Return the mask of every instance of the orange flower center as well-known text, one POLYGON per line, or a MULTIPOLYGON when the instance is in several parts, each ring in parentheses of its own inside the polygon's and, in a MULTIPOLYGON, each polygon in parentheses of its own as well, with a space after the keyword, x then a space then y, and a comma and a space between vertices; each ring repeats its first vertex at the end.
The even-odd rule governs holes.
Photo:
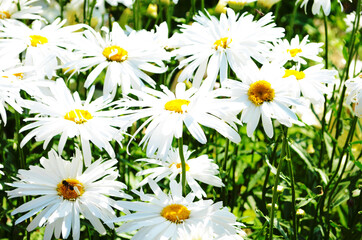
POLYGON ((291 56, 291 57, 295 57, 297 54, 302 52, 303 51, 299 48, 295 48, 297 49, 287 49, 287 52, 289 52, 291 56))
POLYGON ((189 100, 179 99, 173 99, 175 100, 168 101, 165 105, 165 110, 171 111, 179 113, 183 113, 182 107, 183 105, 187 105, 188 106, 190 102, 189 100))
POLYGON ((82 124, 93 118, 93 117, 87 110, 75 109, 76 110, 72 110, 65 114, 64 119, 72 121, 76 123, 77 124, 82 124))
POLYGON ((179 224, 184 222, 184 220, 188 219, 190 215, 190 210, 186 209, 188 208, 180 204, 172 204, 163 208, 163 209, 161 212, 161 216, 174 223, 179 224))
POLYGON ((5 11, 0 11, 0 19, 9 19, 11 16, 9 12, 5 11))
POLYGON ((63 197, 65 199, 73 201, 84 193, 84 187, 82 183, 75 179, 64 179, 57 185, 57 189, 58 195, 63 197))
MULTIPOLYGON (((180 169, 181 167, 182 169, 182 164, 180 163, 175 164, 176 163, 173 163, 169 166, 170 168, 174 165, 176 165, 176 168, 180 169)), ((189 165, 186 163, 185 164, 186 171, 189 171, 190 169, 189 165)))
POLYGON ((215 41, 213 47, 214 45, 214 49, 218 50, 220 48, 226 49, 228 46, 232 41, 231 37, 230 39, 227 37, 223 37, 225 38, 220 38, 220 39, 215 41))
POLYGON ((260 80, 250 85, 250 87, 248 91, 248 97, 251 102, 258 106, 262 104, 266 101, 269 102, 273 100, 275 95, 274 89, 272 87, 271 89, 271 84, 269 82, 262 80, 260 80))
POLYGON ((122 62, 126 60, 127 60, 128 56, 128 52, 124 49, 118 46, 110 46, 108 47, 107 47, 103 50, 103 54, 109 61, 113 61, 122 62))
POLYGON ((305 73, 302 71, 292 70, 287 70, 289 69, 285 70, 285 75, 282 77, 285 78, 293 75, 294 76, 295 76, 297 80, 300 80, 305 78, 305 73))
POLYGON ((38 35, 31 35, 29 36, 30 38, 31 46, 36 47, 39 45, 37 44, 42 44, 40 45, 47 43, 48 43, 48 39, 45 37, 38 35))

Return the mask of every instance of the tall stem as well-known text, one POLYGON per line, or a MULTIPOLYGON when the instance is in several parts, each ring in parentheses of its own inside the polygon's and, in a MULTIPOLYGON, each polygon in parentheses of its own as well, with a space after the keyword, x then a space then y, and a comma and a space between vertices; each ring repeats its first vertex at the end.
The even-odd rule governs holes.
POLYGON ((291 159, 289 145, 287 145, 287 150, 286 155, 287 155, 286 159, 288 163, 288 167, 289 171, 291 184, 292 196, 292 211, 293 227, 294 235, 293 233, 293 238, 294 240, 298 239, 298 228, 296 214, 296 201, 295 186, 293 170, 293 165, 291 159))
POLYGON ((281 170, 284 160, 286 154, 287 146, 287 132, 288 128, 286 128, 282 127, 283 133, 282 152, 281 151, 280 161, 278 166, 277 171, 275 178, 273 191, 272 202, 271 210, 270 214, 269 233, 269 240, 272 240, 273 238, 274 218, 275 205, 277 198, 277 188, 279 180, 279 178, 281 170))
POLYGON ((290 22, 289 26, 287 30, 288 30, 287 35, 287 39, 290 40, 292 36, 293 31, 294 32, 293 30, 295 22, 296 13, 297 13, 298 6, 299 5, 295 4, 294 5, 292 16, 290 20, 290 22))
POLYGON ((180 137, 178 140, 179 156, 180 156, 182 171, 181 181, 182 185, 182 191, 184 196, 186 196, 186 165, 184 156, 183 151, 183 137, 180 137))

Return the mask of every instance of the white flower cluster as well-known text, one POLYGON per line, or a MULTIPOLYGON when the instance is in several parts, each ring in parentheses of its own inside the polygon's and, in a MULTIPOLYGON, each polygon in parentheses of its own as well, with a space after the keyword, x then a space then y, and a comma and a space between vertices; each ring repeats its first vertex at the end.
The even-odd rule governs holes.
MULTIPOLYGON (((309 61, 320 62, 321 43, 310 43, 306 35, 302 40, 296 35, 290 42, 284 38, 284 28, 277 27, 270 12, 255 22, 252 15, 235 13, 231 8, 219 18, 201 12, 195 16, 191 25, 182 24, 180 32, 168 39, 167 23, 160 24, 155 31, 123 29, 115 21, 110 29, 103 27, 99 32, 85 24, 65 26, 66 21, 58 19, 47 25, 41 16, 42 8, 31 6, 34 1, 20 0, 21 11, 15 11, 11 0, 4 0, 1 6, 0 35, 0 54, 2 58, 0 66, 0 116, 6 125, 6 108, 10 106, 21 114, 26 108, 31 116, 23 120, 29 123, 20 130, 27 133, 21 144, 22 148, 33 139, 44 142, 44 150, 52 140, 57 143, 58 153, 53 150, 49 152, 49 156, 40 160, 41 166, 30 166, 30 170, 20 170, 16 182, 8 184, 16 189, 7 192, 10 197, 39 196, 14 210, 12 214, 26 213, 16 221, 21 222, 37 214, 28 227, 28 231, 46 225, 44 239, 59 238, 67 238, 72 230, 73 239, 80 239, 80 215, 89 220, 96 230, 103 235, 106 231, 103 224, 113 229, 113 222, 123 222, 116 232, 131 232, 138 230, 132 239, 242 239, 243 234, 234 216, 222 204, 202 199, 208 197, 198 182, 218 187, 225 186, 218 176, 218 166, 205 155, 192 158, 187 145, 181 149, 172 147, 173 141, 188 133, 201 144, 208 143, 204 128, 211 128, 237 144, 241 139, 237 126, 246 123, 247 135, 251 137, 261 120, 266 135, 271 138, 274 133, 273 120, 288 127, 300 122, 293 108, 301 105, 301 97, 308 99, 313 105, 323 103, 328 83, 333 83, 337 71, 325 70, 322 64, 304 67, 309 61), (145 133, 140 143, 146 148, 147 158, 138 161, 159 166, 138 172, 138 176, 148 175, 138 186, 149 184, 154 194, 145 194, 142 190, 133 192, 141 198, 140 202, 116 201, 111 198, 132 198, 122 191, 127 187, 117 180, 116 155, 111 141, 115 140, 121 147, 124 134, 131 134, 132 141, 140 132, 145 133), (174 92, 154 80, 151 75, 166 73, 171 59, 180 61, 177 69, 180 73, 174 92), (82 147, 71 161, 64 160, 61 156, 69 138, 77 138, 82 147), (192 191, 186 196, 182 196, 181 185, 174 180, 181 174, 180 150, 186 158, 186 181, 192 191), (97 160, 92 162, 92 145, 105 150, 112 159, 107 161, 97 160), (84 78, 84 87, 89 90, 86 99, 81 99, 80 92, 84 92, 83 86, 77 86, 77 92, 69 87, 75 77, 84 78), (166 195, 156 183, 168 176, 170 180, 170 193, 166 195), (31 28, 17 19, 33 19, 31 28), (103 81, 103 92, 96 92, 96 85, 103 81), (136 122, 140 123, 134 132, 130 133, 129 128, 136 122), (126 214, 116 218, 114 208, 122 211, 126 214), (26 91, 30 98, 22 99, 20 91, 26 91), (68 80, 58 77, 61 70, 68 80), (83 172, 83 157, 86 168, 83 172), (231 80, 232 76, 237 76, 237 80, 231 80), (187 81, 193 82, 191 88, 187 81)), ((351 101, 358 105, 356 112, 360 114, 361 91, 355 89, 350 93, 351 101)), ((106 1, 112 6, 121 3, 130 7, 134 1, 106 1)), ((104 6, 104 0, 96 3, 104 6)))

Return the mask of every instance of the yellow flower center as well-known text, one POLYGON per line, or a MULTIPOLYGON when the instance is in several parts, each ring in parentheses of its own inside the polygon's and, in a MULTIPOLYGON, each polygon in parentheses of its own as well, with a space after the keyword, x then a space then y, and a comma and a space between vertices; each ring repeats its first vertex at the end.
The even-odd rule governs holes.
MULTIPOLYGON (((177 165, 176 166, 178 169, 182 168, 182 164, 180 163, 174 164, 176 163, 172 163, 169 167, 171 168, 173 165, 177 165)), ((189 171, 190 169, 189 165, 186 163, 185 164, 186 171, 189 171)))
POLYGON ((251 102, 258 106, 262 104, 266 101, 269 102, 273 100, 275 95, 274 89, 272 87, 271 89, 271 84, 269 82, 262 80, 260 80, 250 85, 250 87, 248 91, 248 97, 251 102))
POLYGON ((19 79, 23 79, 23 73, 14 73, 13 75, 19 79))
POLYGON ((9 19, 11 16, 9 12, 5 11, 0 11, 0 19, 9 19))
POLYGON ((57 185, 57 189, 58 195, 63 197, 64 199, 71 200, 73 201, 84 193, 84 187, 82 183, 75 179, 64 179, 57 185))
POLYGON ((175 100, 168 101, 165 105, 165 110, 172 111, 179 113, 183 113, 182 106, 185 105, 189 105, 190 101, 189 100, 179 99, 173 99, 175 100))
POLYGON ((110 46, 108 47, 107 47, 103 50, 103 54, 109 61, 113 61, 122 62, 126 60, 127 60, 128 56, 128 52, 124 49, 118 46, 110 46))
POLYGON ((186 209, 188 208, 180 204, 172 204, 163 208, 163 209, 161 212, 161 216, 172 222, 177 224, 185 222, 183 221, 187 219, 188 219, 190 215, 190 210, 186 209))
POLYGON ((72 121, 76 123, 77 124, 82 124, 93 118, 92 116, 87 110, 75 109, 76 110, 72 110, 65 114, 64 119, 72 121))
POLYGON ((228 46, 232 41, 231 37, 230 39, 227 37, 223 37, 225 38, 220 38, 220 39, 215 41, 213 47, 214 45, 214 47, 217 51, 221 46, 221 48, 226 49, 228 46))
POLYGON ((305 78, 305 73, 302 71, 292 70, 287 70, 289 69, 285 70, 285 75, 282 77, 285 78, 293 75, 294 76, 295 76, 297 80, 300 80, 305 78))
POLYGON ((291 57, 295 57, 297 54, 302 52, 303 51, 299 48, 295 48, 297 49, 287 49, 287 52, 289 52, 291 56, 291 57))
POLYGON ((48 39, 45 37, 38 35, 31 35, 29 36, 30 38, 31 46, 36 47, 39 45, 37 44, 43 44, 48 43, 48 39))

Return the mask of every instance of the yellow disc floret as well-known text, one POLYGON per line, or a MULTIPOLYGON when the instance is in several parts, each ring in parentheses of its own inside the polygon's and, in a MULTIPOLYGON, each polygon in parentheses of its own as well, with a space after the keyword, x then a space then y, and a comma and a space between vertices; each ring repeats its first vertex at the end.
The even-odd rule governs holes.
POLYGON ((57 186, 57 189, 58 195, 63 197, 65 199, 70 200, 74 200, 80 196, 84 193, 84 187, 82 183, 75 179, 68 179, 70 178, 62 180, 57 186))
POLYGON ((258 106, 262 104, 266 101, 269 102, 273 100, 275 95, 274 89, 272 88, 270 83, 264 80, 260 80, 250 85, 250 87, 248 91, 248 97, 251 102, 258 106))
MULTIPOLYGON (((175 164, 176 163, 173 163, 169 166, 170 168, 174 165, 176 165, 176 168, 180 169, 181 167, 182 169, 182 164, 180 163, 175 164)), ((189 165, 186 163, 185 164, 186 171, 189 171, 190 169, 189 165)))
POLYGON ((161 216, 174 223, 179 224, 184 222, 184 220, 188 219, 191 211, 187 209, 188 208, 180 204, 172 204, 163 208, 163 209, 161 212, 161 216))
POLYGON ((103 54, 109 61, 113 61, 122 62, 126 60, 127 60, 128 56, 128 52, 124 49, 118 46, 110 46, 108 47, 107 47, 103 50, 103 54))
POLYGON ((175 100, 168 101, 165 105, 165 110, 171 111, 179 113, 183 113, 182 106, 185 105, 189 105, 190 101, 189 100, 179 99, 173 99, 175 100))
POLYGON ((31 46, 36 47, 39 45, 37 44, 43 44, 48 43, 48 39, 45 37, 38 35, 31 35, 29 36, 30 38, 31 46))
POLYGON ((93 118, 93 117, 87 110, 76 109, 69 111, 64 117, 64 119, 72 121, 76 123, 77 124, 82 124, 93 118))
POLYGON ((294 76, 295 76, 297 80, 300 80, 305 78, 305 73, 302 71, 292 70, 287 70, 289 69, 285 70, 285 75, 282 77, 285 78, 293 75, 294 76))
POLYGON ((227 37, 223 37, 225 38, 220 38, 220 39, 215 41, 213 46, 215 46, 213 47, 217 50, 220 48, 226 49, 228 46, 232 41, 231 37, 230 39, 227 37))
POLYGON ((287 49, 287 52, 289 52, 291 56, 291 57, 295 57, 297 54, 302 52, 302 49, 298 48, 294 48, 296 49, 287 49))
POLYGON ((0 19, 9 19, 11 16, 9 12, 5 11, 0 11, 0 19))

